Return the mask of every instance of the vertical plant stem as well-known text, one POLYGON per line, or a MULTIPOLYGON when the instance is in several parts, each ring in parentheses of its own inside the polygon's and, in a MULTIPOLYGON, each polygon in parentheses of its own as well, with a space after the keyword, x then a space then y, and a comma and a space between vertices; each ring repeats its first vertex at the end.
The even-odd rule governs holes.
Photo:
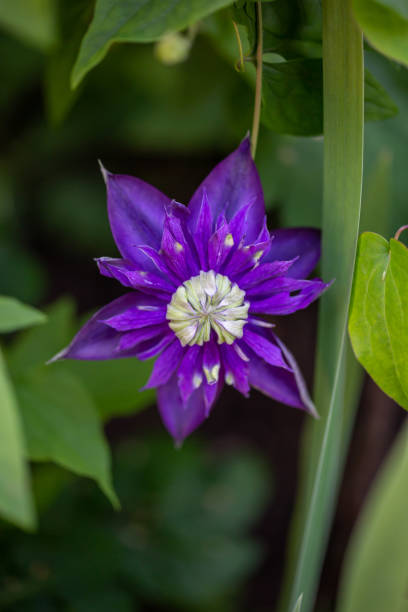
POLYGON ((300 530, 301 538, 294 581, 291 592, 291 606, 303 592, 302 612, 309 612, 313 606, 336 499, 348 435, 353 419, 353 412, 346 384, 346 330, 359 224, 362 185, 364 80, 362 35, 353 18, 350 0, 323 0, 324 147, 324 165, 322 263, 322 274, 325 279, 336 279, 333 288, 322 298, 320 307, 315 388, 316 404, 322 419, 307 432, 312 446, 308 459, 309 473, 303 487, 303 500, 298 501, 306 514, 300 530))
POLYGON ((251 136, 251 149, 252 157, 255 158, 259 129, 261 110, 262 82, 262 71, 263 49, 263 33, 262 10, 262 5, 261 0, 258 0, 256 4, 257 14, 257 38, 256 61, 256 76, 255 93, 254 108, 252 129, 251 136))

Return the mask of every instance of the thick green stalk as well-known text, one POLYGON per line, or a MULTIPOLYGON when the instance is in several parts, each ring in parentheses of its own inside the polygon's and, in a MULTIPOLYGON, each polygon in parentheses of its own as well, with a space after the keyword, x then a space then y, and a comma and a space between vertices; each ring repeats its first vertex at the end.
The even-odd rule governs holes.
POLYGON ((353 417, 346 385, 346 329, 358 233, 362 187, 364 74, 363 69, 363 46, 362 35, 353 18, 350 0, 323 0, 323 64, 324 86, 324 185, 322 275, 326 279, 335 279, 335 283, 321 301, 320 307, 315 392, 316 404, 322 419, 308 433, 310 455, 308 459, 309 469, 300 505, 307 514, 298 533, 302 534, 291 598, 291 606, 303 592, 302 612, 307 612, 312 609, 322 565, 341 474, 345 447, 353 417))

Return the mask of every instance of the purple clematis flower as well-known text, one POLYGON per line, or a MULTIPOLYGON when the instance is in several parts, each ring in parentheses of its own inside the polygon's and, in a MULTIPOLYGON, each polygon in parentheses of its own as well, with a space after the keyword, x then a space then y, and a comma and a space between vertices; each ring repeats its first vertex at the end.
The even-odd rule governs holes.
POLYGON ((187 207, 170 199, 153 187, 134 177, 112 174, 102 168, 107 187, 109 220, 114 238, 122 257, 117 259, 104 257, 96 260, 102 275, 116 279, 130 291, 97 312, 56 359, 100 360, 133 356, 143 360, 158 356, 146 388, 157 387, 158 407, 165 426, 178 444, 204 421, 226 382, 247 396, 251 386, 280 402, 306 411, 315 416, 316 412, 294 357, 275 334, 265 315, 286 315, 306 307, 329 286, 319 279, 306 280, 320 257, 319 231, 312 229, 288 229, 269 232, 266 226, 265 207, 261 183, 250 153, 250 143, 247 137, 236 150, 214 168, 196 191, 187 207))

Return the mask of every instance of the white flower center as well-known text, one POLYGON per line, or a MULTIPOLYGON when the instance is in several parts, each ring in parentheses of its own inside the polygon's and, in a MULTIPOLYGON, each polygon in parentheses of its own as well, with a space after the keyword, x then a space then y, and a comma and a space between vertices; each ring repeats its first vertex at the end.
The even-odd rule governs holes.
POLYGON ((166 317, 169 321, 169 325, 179 339, 182 345, 201 345, 210 340, 211 328, 216 332, 219 344, 225 343, 232 344, 236 338, 241 338, 243 334, 243 328, 247 321, 249 302, 244 302, 245 292, 235 283, 231 283, 229 278, 211 270, 207 272, 201 271, 199 275, 193 277, 178 287, 167 307, 166 317))

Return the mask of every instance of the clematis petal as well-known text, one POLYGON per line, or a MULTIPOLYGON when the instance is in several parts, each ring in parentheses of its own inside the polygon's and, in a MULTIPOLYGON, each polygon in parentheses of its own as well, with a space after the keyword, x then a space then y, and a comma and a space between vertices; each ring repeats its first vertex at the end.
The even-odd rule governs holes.
POLYGON ((178 385, 177 376, 173 375, 171 379, 164 385, 159 387, 157 390, 158 408, 164 425, 175 440, 177 445, 180 445, 187 436, 203 422, 208 415, 209 408, 206 404, 203 388, 201 387, 194 391, 185 403, 183 403, 178 385))
POLYGON ((107 277, 114 278, 119 281, 122 285, 143 291, 148 293, 157 294, 165 294, 164 299, 168 299, 168 294, 172 294, 177 287, 167 279, 160 275, 154 272, 137 269, 133 263, 126 260, 105 257, 95 259, 101 274, 107 277))
POLYGON ((298 258, 294 258, 293 260, 281 261, 278 260, 260 265, 239 277, 239 284, 242 289, 247 290, 252 287, 272 278, 285 275, 298 258))
POLYGON ((112 316, 101 320, 102 323, 118 331, 125 332, 166 322, 166 305, 162 302, 150 304, 138 299, 137 302, 127 309, 112 316))
POLYGON ((194 233, 196 240, 196 248, 198 253, 201 269, 208 272, 208 245, 212 232, 212 218, 207 196, 205 189, 204 189, 200 208, 197 219, 196 226, 194 233))
POLYGON ((138 304, 141 298, 147 298, 135 292, 131 292, 117 299, 101 309, 85 324, 77 334, 69 345, 54 357, 51 361, 55 361, 59 359, 98 360, 103 360, 112 359, 125 356, 133 356, 131 352, 121 353, 116 350, 121 336, 120 332, 104 324, 101 320, 117 316, 138 304))
POLYGON ((246 325, 244 329, 244 333, 242 341, 259 357, 260 357, 270 365, 285 369, 290 369, 283 356, 280 348, 276 343, 271 335, 263 333, 263 329, 257 328, 257 332, 251 330, 249 325, 246 325))
POLYGON ((109 221, 116 244, 123 257, 132 261, 140 262, 140 255, 137 245, 146 244, 159 249, 162 232, 164 217, 164 208, 171 200, 154 187, 137 178, 130 176, 112 174, 102 167, 102 171, 107 188, 109 221))
POLYGON ((241 353, 241 357, 236 350, 236 345, 229 345, 223 344, 220 348, 225 374, 225 381, 226 383, 235 387, 239 391, 247 397, 250 389, 248 379, 248 369, 249 371, 248 361, 245 353, 241 353))
POLYGON ((255 241, 262 227, 265 210, 264 200, 262 188, 257 170, 251 155, 249 138, 247 136, 237 149, 215 167, 197 189, 189 204, 191 215, 188 222, 190 229, 195 228, 199 214, 204 190, 206 191, 211 209, 213 220, 217 219, 220 214, 224 214, 228 222, 243 206, 253 201, 253 207, 247 222, 246 233, 246 240, 248 244, 255 241))
POLYGON ((141 345, 144 341, 160 338, 167 334, 168 330, 169 330, 167 322, 166 323, 144 327, 131 331, 122 334, 117 348, 118 351, 127 351, 141 345))
POLYGON ((192 393, 202 385, 204 376, 202 369, 202 347, 198 345, 194 345, 190 347, 187 347, 184 356, 178 369, 178 383, 183 403, 186 402, 192 393))
POLYGON ((166 383, 171 377, 173 373, 179 365, 185 351, 178 339, 174 337, 173 341, 166 347, 157 359, 155 363, 150 377, 144 388, 144 389, 157 387, 166 383))
POLYGON ((277 260, 288 260, 298 257, 297 261, 293 264, 286 275, 296 278, 306 278, 315 268, 320 257, 320 231, 312 228, 285 228, 271 231, 271 235, 273 239, 270 250, 265 256, 263 262, 271 262, 277 260))
POLYGON ((221 367, 219 350, 214 340, 204 343, 203 352, 203 357, 202 368, 208 385, 215 385, 219 382, 220 368, 221 367))
POLYGON ((326 283, 317 279, 318 280, 303 281, 306 285, 293 295, 288 291, 277 293, 267 298, 251 299, 249 313, 279 315, 283 315, 290 314, 298 310, 306 308, 315 300, 329 287, 331 283, 326 283))

